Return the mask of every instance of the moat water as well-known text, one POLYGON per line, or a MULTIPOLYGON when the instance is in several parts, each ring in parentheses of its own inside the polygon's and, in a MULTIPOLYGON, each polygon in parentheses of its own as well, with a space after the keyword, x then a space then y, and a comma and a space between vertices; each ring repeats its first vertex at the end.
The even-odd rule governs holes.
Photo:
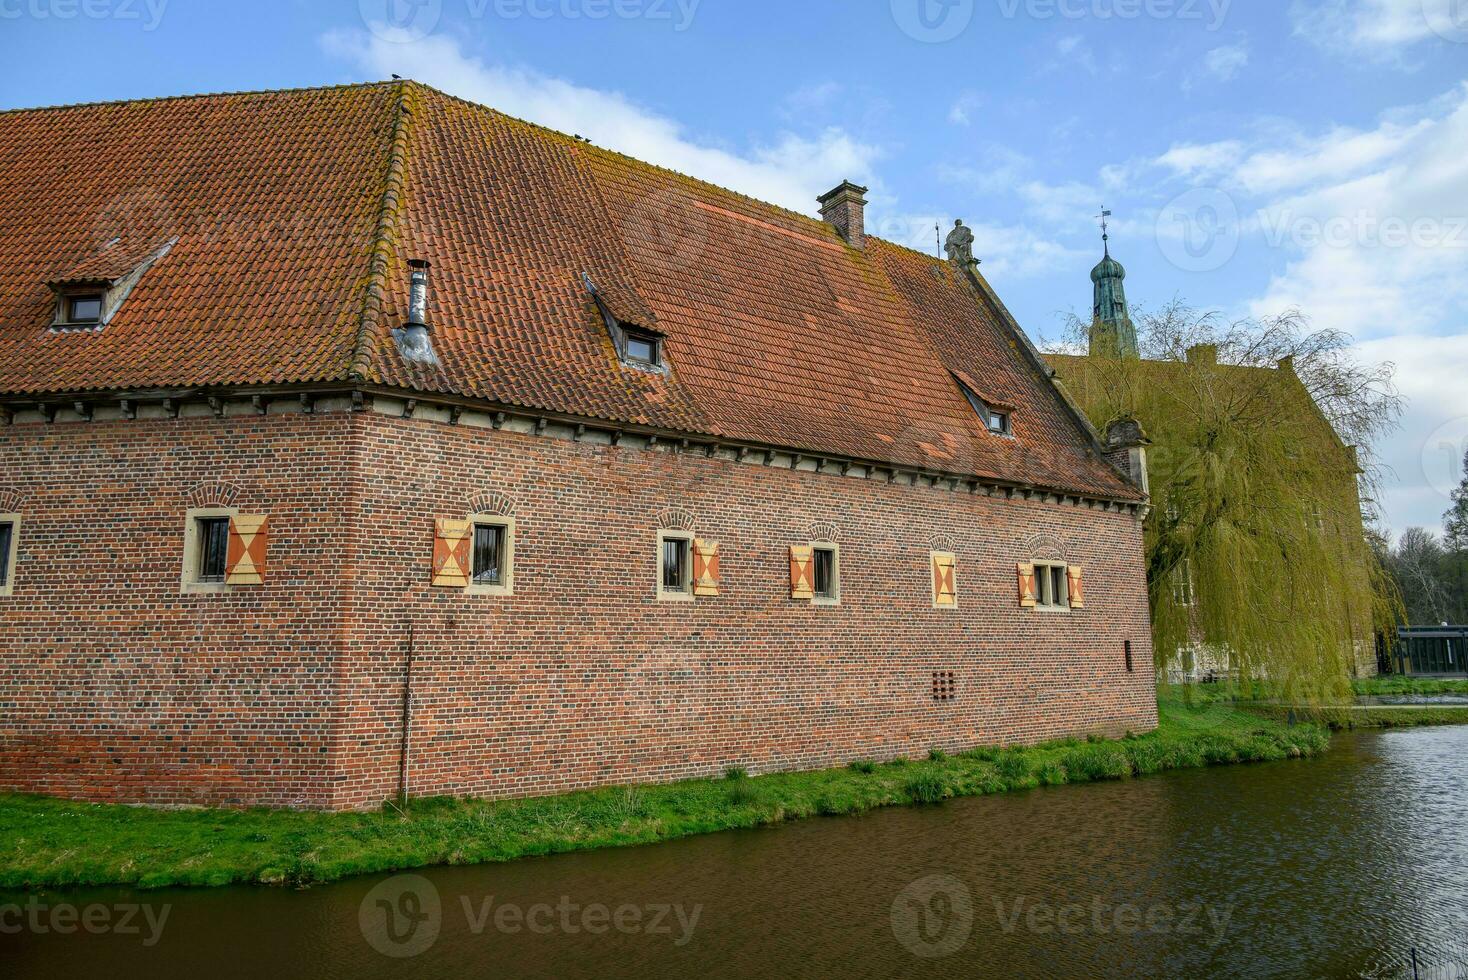
POLYGON ((0 933, 0 977, 294 978, 299 977, 1137 977, 1411 977, 1414 948, 1420 977, 1468 977, 1468 726, 1341 735, 1319 759, 1171 773, 1124 782, 1058 788, 711 835, 659 845, 367 878, 299 891, 252 888, 151 892, 96 890, 35 896, 38 902, 104 908, 112 924, 130 903, 146 903, 126 934, 24 930, 0 933))

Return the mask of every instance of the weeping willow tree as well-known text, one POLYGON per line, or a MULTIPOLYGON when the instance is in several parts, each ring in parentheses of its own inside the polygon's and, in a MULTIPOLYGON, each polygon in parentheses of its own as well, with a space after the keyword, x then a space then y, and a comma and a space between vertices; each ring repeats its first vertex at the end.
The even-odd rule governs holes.
MULTIPOLYGON (((1153 443, 1148 455, 1153 504, 1145 530, 1156 656, 1161 670, 1207 652, 1247 680, 1264 682, 1295 698, 1314 700, 1341 695, 1349 678, 1374 662, 1375 630, 1395 620, 1396 591, 1364 532, 1362 499, 1373 500, 1378 470, 1370 446, 1394 426, 1401 410, 1389 366, 1365 367, 1351 357, 1349 337, 1334 331, 1309 332, 1301 315, 1231 322, 1175 304, 1135 318, 1141 357, 1048 355, 1062 383, 1100 430, 1125 417, 1138 420, 1153 443)), ((1082 344, 1086 327, 1077 321, 1070 326, 1069 344, 1082 344)))

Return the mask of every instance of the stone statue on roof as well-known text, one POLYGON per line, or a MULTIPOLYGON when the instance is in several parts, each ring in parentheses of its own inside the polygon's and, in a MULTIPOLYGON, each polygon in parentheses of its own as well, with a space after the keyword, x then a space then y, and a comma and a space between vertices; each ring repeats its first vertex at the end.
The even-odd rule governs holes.
POLYGON ((972 231, 964 225, 961 219, 956 219, 954 229, 948 234, 944 246, 950 261, 963 265, 977 264, 972 251, 974 239, 972 231))

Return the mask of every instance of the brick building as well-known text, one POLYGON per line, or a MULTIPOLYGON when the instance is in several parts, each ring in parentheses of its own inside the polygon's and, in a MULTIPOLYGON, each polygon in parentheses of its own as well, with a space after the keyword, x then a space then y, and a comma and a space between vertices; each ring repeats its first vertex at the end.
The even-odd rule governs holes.
POLYGON ((863 234, 862 189, 845 182, 820 200, 824 222, 785 211, 406 82, 0 112, 0 788, 102 800, 352 808, 407 793, 506 796, 716 773, 734 764, 755 772, 1155 726, 1156 714, 1135 445, 1101 438, 1069 403, 971 259, 961 226, 944 262, 863 234))

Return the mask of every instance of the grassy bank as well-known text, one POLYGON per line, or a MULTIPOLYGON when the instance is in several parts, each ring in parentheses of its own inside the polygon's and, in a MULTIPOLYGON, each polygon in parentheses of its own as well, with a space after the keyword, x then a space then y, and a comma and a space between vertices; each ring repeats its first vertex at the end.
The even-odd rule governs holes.
POLYGON ((1420 695, 1450 693, 1457 694, 1468 694, 1468 680, 1456 679, 1415 678, 1390 675, 1371 678, 1353 680, 1352 685, 1355 694, 1377 696, 1388 695, 1420 695))
POLYGON ((1412 727, 1438 725, 1468 724, 1468 705, 1424 705, 1294 708, 1282 705, 1261 705, 1249 709, 1274 720, 1289 721, 1292 715, 1294 720, 1326 726, 1333 730, 1412 727))
POLYGON ((329 881, 351 875, 441 864, 469 864, 598 847, 640 844, 723 829, 756 827, 804 817, 855 813, 875 808, 1052 785, 1124 778, 1171 769, 1312 755, 1326 748, 1329 736, 1317 725, 1289 726, 1222 705, 1186 704, 1165 700, 1158 732, 1116 740, 1065 741, 1027 748, 977 749, 957 755, 883 763, 855 763, 843 769, 746 777, 737 771, 722 779, 694 780, 669 785, 613 788, 544 798, 493 802, 440 799, 414 800, 404 814, 391 807, 368 813, 331 814, 256 810, 161 811, 144 808, 74 803, 32 796, 0 796, 0 887, 23 888, 121 884, 143 887, 224 885, 229 883, 304 884, 329 881))

